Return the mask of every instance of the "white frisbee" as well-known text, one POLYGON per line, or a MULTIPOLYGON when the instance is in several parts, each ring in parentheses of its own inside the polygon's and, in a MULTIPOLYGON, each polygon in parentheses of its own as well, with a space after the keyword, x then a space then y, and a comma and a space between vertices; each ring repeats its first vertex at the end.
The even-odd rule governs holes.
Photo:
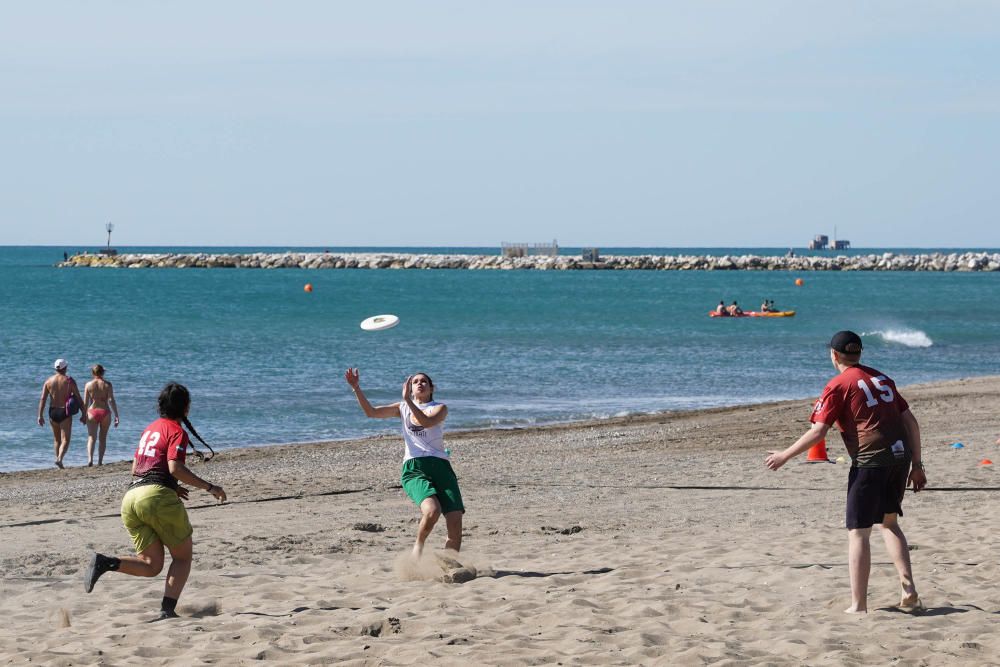
POLYGON ((399 317, 391 314, 383 314, 370 317, 362 321, 360 326, 363 330, 370 331, 378 331, 392 328, 398 325, 399 321, 399 317))

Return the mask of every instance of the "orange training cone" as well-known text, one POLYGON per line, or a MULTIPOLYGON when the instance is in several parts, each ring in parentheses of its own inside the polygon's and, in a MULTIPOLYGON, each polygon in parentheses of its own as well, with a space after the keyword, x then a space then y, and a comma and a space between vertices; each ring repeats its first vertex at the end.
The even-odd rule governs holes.
POLYGON ((993 463, 991 460, 987 459, 983 459, 980 463, 982 465, 993 465, 993 463))
POLYGON ((809 449, 807 456, 807 462, 829 462, 826 449, 825 438, 809 449))

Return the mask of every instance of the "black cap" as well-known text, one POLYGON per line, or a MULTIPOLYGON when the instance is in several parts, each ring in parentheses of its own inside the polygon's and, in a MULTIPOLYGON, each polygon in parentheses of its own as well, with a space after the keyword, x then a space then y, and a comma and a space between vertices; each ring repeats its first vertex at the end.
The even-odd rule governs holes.
POLYGON ((860 336, 852 331, 845 330, 837 332, 831 339, 830 346, 833 350, 847 354, 859 354, 862 350, 863 346, 860 336))

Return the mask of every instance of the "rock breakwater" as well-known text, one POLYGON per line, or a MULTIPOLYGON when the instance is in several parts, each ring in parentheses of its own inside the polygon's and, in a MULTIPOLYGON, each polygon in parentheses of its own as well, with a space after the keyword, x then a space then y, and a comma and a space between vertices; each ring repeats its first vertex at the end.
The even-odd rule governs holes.
POLYGON ((511 258, 494 255, 376 253, 305 253, 288 252, 233 254, 192 253, 126 254, 111 256, 95 254, 76 254, 57 266, 64 267, 149 268, 250 268, 269 269, 292 268, 315 269, 446 269, 491 270, 735 270, 828 271, 1000 271, 1000 253, 972 252, 956 253, 902 254, 888 253, 846 256, 802 256, 796 257, 745 255, 635 255, 607 256, 596 262, 569 256, 534 256, 511 258))

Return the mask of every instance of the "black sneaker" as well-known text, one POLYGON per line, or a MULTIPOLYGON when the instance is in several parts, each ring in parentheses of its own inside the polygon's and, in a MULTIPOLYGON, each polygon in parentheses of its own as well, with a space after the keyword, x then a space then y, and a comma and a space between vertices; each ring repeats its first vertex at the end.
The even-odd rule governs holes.
POLYGON ((147 622, 149 623, 153 623, 164 620, 174 618, 179 618, 178 614, 175 611, 161 610, 159 616, 147 622))
POLYGON ((110 570, 109 566, 112 559, 101 554, 95 552, 92 557, 90 562, 84 573, 84 587, 86 592, 91 593, 96 582, 104 573, 110 570))

